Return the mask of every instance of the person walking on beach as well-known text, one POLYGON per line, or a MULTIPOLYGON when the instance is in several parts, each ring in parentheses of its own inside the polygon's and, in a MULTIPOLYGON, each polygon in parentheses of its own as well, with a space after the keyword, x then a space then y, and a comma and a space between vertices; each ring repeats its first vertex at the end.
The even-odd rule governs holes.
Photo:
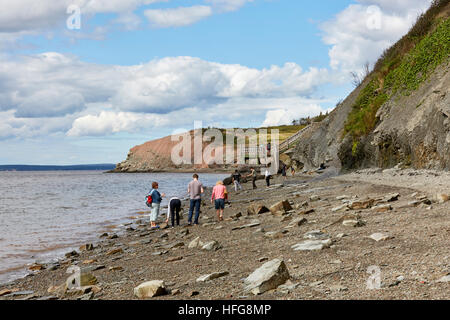
POLYGON ((152 199, 151 208, 152 208, 150 216, 151 228, 151 229, 155 229, 160 227, 156 225, 156 221, 159 216, 160 210, 160 205, 163 197, 165 197, 165 194, 160 194, 158 190, 157 190, 159 186, 157 182, 152 182, 152 189, 149 193, 148 195, 150 195, 152 199))
POLYGON ((192 217, 194 209, 195 207, 195 213, 194 224, 198 226, 198 221, 200 212, 201 198, 201 194, 205 192, 204 191, 202 183, 198 180, 199 176, 196 174, 193 175, 193 179, 188 185, 188 192, 190 196, 190 205, 188 217, 188 226, 192 225, 192 217))
POLYGON ((218 220, 218 221, 222 221, 223 220, 223 216, 225 204, 227 190, 222 181, 218 181, 213 189, 211 197, 211 203, 213 203, 213 199, 214 200, 216 212, 218 220))
POLYGON ((287 176, 286 169, 287 169, 285 164, 283 162, 282 169, 282 178, 283 176, 285 180, 287 180, 287 176))
POLYGON ((256 183, 257 175, 256 171, 252 166, 250 169, 250 172, 251 170, 250 174, 245 177, 251 177, 252 179, 252 185, 253 189, 256 189, 257 188, 256 183))
POLYGON ((241 175, 238 170, 235 170, 234 174, 232 176, 232 182, 234 183, 235 191, 236 193, 238 190, 242 190, 242 187, 240 183, 241 175))
POLYGON ((175 217, 176 219, 176 223, 178 227, 180 224, 180 215, 179 215, 181 208, 181 200, 177 197, 172 197, 169 201, 168 207, 168 211, 166 221, 166 223, 168 223, 170 218, 171 220, 172 228, 176 227, 175 226, 175 217))
POLYGON ((293 178, 295 175, 295 170, 294 166, 291 166, 291 172, 293 178))
POLYGON ((265 178, 267 187, 271 186, 270 185, 270 180, 271 176, 269 167, 267 167, 265 171, 265 178))

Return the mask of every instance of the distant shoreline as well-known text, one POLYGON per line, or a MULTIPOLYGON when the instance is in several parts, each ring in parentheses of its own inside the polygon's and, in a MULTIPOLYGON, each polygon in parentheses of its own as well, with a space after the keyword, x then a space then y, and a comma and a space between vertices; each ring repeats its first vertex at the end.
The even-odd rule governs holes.
POLYGON ((0 171, 58 171, 89 170, 112 170, 117 166, 114 164, 89 164, 85 165, 0 165, 0 171))

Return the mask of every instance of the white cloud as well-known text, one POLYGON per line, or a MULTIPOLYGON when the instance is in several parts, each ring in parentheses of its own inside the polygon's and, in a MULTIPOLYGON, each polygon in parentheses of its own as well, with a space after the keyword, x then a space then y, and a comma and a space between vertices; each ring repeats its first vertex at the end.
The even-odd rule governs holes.
POLYGON ((212 15, 212 11, 211 7, 207 6, 200 6, 185 7, 181 7, 168 9, 162 9, 146 10, 144 13, 147 18, 152 26, 160 28, 176 27, 187 26, 192 24, 212 15))
POLYGON ((98 115, 88 115, 80 117, 74 121, 71 129, 67 133, 68 136, 101 136, 121 132, 135 132, 143 128, 156 127, 167 125, 169 120, 157 115, 139 114, 135 113, 103 111, 98 115))
POLYGON ((128 24, 131 28, 138 23, 137 17, 132 15, 137 8, 143 5, 148 5, 159 2, 166 2, 169 0, 56 0, 13 0, 0 0, 0 33, 14 33, 26 31, 37 33, 57 27, 60 30, 64 30, 66 26, 65 22, 69 16, 66 9, 71 5, 75 5, 79 7, 81 11, 82 19, 86 19, 98 13, 116 13, 120 15, 116 22, 128 24))
POLYGON ((15 57, 0 55, 0 111, 8 112, 24 123, 25 119, 73 118, 74 122, 70 134, 75 135, 109 133, 138 130, 145 128, 140 120, 154 120, 163 123, 169 118, 171 126, 176 121, 181 124, 188 123, 196 117, 213 120, 214 116, 229 120, 246 110, 246 115, 253 114, 261 116, 262 112, 282 106, 289 100, 314 93, 316 87, 329 81, 328 70, 312 68, 304 71, 301 67, 294 63, 262 69, 249 68, 245 66, 222 64, 191 57, 171 57, 153 60, 145 64, 129 66, 99 65, 80 61, 77 57, 51 52, 36 55, 15 57))
POLYGON ((291 124, 293 120, 298 120, 303 117, 313 116, 325 111, 319 104, 313 103, 300 103, 294 107, 288 108, 284 106, 280 108, 267 111, 265 119, 262 124, 263 127, 270 126, 286 125, 291 124))
POLYGON ((365 62, 375 63, 384 50, 392 45, 407 33, 416 20, 419 14, 426 10, 429 6, 432 0, 403 0, 399 1, 381 0, 358 0, 360 4, 350 5, 344 10, 337 14, 335 18, 322 24, 321 28, 324 33, 323 37, 323 41, 327 44, 332 46, 329 52, 330 60, 330 66, 335 70, 341 71, 347 74, 351 71, 360 71, 365 62))
POLYGON ((217 11, 222 12, 235 11, 239 9, 249 2, 253 2, 255 0, 207 0, 207 3, 211 3, 212 5, 217 11))

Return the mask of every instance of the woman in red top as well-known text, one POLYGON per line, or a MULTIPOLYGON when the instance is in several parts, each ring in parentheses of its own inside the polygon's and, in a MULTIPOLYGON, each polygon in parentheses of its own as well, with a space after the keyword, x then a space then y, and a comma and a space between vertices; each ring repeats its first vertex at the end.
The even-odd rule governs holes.
POLYGON ((223 215, 225 203, 225 199, 227 191, 227 190, 222 181, 218 181, 213 189, 211 198, 211 202, 212 204, 214 199, 215 203, 215 207, 217 215, 219 221, 223 221, 223 215))

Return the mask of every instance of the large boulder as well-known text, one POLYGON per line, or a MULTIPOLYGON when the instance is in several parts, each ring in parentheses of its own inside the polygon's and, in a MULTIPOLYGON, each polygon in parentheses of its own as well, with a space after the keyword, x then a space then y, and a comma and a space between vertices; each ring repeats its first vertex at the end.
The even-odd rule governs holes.
POLYGON ((265 292, 270 290, 275 289, 280 285, 284 284, 290 277, 289 273, 286 266, 284 262, 278 259, 274 259, 264 264, 259 268, 257 269, 244 280, 245 287, 244 290, 252 293, 255 295, 261 294, 265 292))
POLYGON ((259 204, 251 204, 247 209, 247 214, 250 215, 257 215, 265 213, 270 211, 266 206, 259 204))
POLYGON ((160 280, 152 280, 154 281, 149 281, 141 284, 138 286, 134 288, 134 295, 141 299, 144 298, 149 298, 158 296, 166 294, 166 291, 164 281, 160 280))
POLYGON ((292 210, 292 208, 288 200, 283 200, 271 206, 270 209, 271 213, 275 215, 282 215, 291 210, 292 210))

